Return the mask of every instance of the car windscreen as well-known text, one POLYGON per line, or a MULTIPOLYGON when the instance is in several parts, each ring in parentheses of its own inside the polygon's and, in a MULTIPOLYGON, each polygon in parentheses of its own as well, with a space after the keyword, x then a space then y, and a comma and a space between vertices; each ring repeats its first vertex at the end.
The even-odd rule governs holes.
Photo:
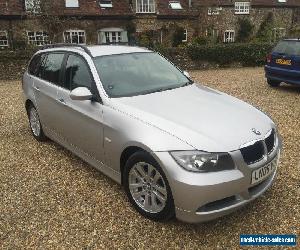
POLYGON ((121 97, 141 95, 180 87, 186 85, 191 82, 184 74, 167 60, 158 54, 153 52, 144 52, 140 53, 133 53, 94 57, 94 62, 106 93, 111 97, 121 97))
POLYGON ((293 55, 296 56, 300 56, 300 41, 294 41, 282 40, 284 41, 280 41, 273 50, 273 52, 280 54, 283 54, 291 56, 293 55))

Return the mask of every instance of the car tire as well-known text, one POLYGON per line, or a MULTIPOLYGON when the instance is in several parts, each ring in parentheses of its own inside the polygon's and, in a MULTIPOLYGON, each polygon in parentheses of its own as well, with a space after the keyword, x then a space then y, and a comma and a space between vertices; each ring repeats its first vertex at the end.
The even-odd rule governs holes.
POLYGON ((42 127, 37 110, 33 104, 30 104, 27 109, 27 113, 30 127, 32 134, 37 141, 46 141, 47 139, 42 128, 42 127))
POLYGON ((278 87, 279 86, 281 82, 279 81, 268 79, 267 78, 267 83, 272 87, 278 87))
POLYGON ((123 182, 128 199, 136 210, 141 214, 147 218, 156 221, 167 221, 174 217, 175 213, 174 203, 171 190, 167 179, 162 169, 152 156, 148 153, 143 151, 139 151, 130 156, 125 165, 123 176, 123 182))

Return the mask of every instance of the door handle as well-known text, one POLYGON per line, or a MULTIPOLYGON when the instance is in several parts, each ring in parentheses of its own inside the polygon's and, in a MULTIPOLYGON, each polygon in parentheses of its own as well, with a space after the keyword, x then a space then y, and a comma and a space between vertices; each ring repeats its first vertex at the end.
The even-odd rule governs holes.
POLYGON ((39 92, 40 90, 41 89, 37 86, 34 86, 34 89, 39 92))
POLYGON ((64 99, 63 98, 59 98, 58 101, 64 105, 66 105, 66 103, 64 99))

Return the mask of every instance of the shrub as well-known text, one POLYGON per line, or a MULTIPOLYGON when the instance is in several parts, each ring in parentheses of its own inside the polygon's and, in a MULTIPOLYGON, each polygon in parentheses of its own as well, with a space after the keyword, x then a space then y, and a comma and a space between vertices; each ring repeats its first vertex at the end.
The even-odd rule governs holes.
POLYGON ((253 33, 254 26, 250 21, 249 19, 239 19, 238 24, 239 22, 239 28, 237 36, 237 42, 249 42, 253 33))
POLYGON ((184 33, 184 29, 181 27, 177 26, 176 25, 175 30, 173 34, 172 41, 172 46, 175 47, 179 46, 181 44, 185 37, 184 33))
POLYGON ((273 29, 275 26, 275 20, 273 12, 269 12, 265 20, 262 22, 256 35, 256 40, 262 42, 271 42, 273 39, 273 29))
POLYGON ((206 37, 202 36, 200 37, 196 37, 192 40, 192 44, 199 45, 206 45, 210 43, 211 41, 210 37, 206 37))
POLYGON ((236 63, 240 63, 244 66, 258 66, 264 64, 266 55, 270 52, 274 45, 269 43, 247 43, 249 44, 241 43, 236 43, 232 44, 217 44, 205 46, 195 45, 191 45, 187 47, 187 52, 189 56, 192 60, 206 61, 216 63, 222 66, 236 63))

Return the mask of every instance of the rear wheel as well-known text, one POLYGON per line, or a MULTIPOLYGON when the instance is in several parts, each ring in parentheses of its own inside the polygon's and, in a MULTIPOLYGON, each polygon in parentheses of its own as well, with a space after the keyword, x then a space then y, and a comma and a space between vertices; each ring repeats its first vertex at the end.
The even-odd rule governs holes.
POLYGON ((279 86, 281 82, 279 81, 268 79, 267 78, 267 83, 272 87, 278 87, 279 86))
POLYGON ((151 155, 145 152, 135 152, 128 160, 125 166, 124 173, 124 186, 129 200, 137 211, 147 218, 157 221, 165 221, 171 219, 175 213, 174 204, 172 194, 166 177, 159 164, 155 161, 151 155))
POLYGON ((39 141, 45 141, 46 139, 46 137, 44 133, 42 128, 37 110, 34 106, 33 104, 30 104, 27 109, 28 118, 31 131, 35 139, 39 141))

